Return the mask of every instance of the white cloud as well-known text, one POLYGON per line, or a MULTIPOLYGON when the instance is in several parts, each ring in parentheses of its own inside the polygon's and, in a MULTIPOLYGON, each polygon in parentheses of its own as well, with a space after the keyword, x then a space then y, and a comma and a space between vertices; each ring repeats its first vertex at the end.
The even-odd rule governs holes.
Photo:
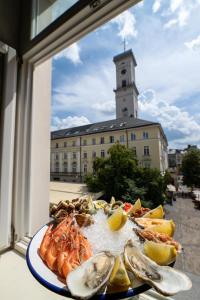
POLYGON ((52 125, 51 130, 53 131, 61 129, 75 127, 85 125, 90 123, 90 121, 84 116, 79 116, 81 117, 76 116, 72 117, 73 116, 69 116, 65 118, 53 117, 52 120, 52 125))
POLYGON ((200 49, 200 36, 199 34, 196 38, 188 42, 185 42, 185 46, 189 49, 194 50, 200 49))
POLYGON ((159 10, 161 6, 161 0, 155 0, 152 8, 153 13, 157 13, 159 10))
POLYGON ((136 24, 136 20, 132 12, 128 11, 126 11, 124 12, 112 20, 111 23, 116 23, 118 26, 118 30, 119 30, 118 34, 122 39, 132 37, 136 37, 137 35, 136 24))
POLYGON ((196 9, 199 9, 200 1, 198 0, 189 0, 191 1, 185 0, 171 0, 168 9, 168 10, 162 15, 166 17, 167 16, 171 18, 165 23, 164 27, 165 29, 170 28, 175 25, 177 25, 180 27, 182 27, 188 24, 188 22, 191 16, 195 13, 196 9))
POLYGON ((65 58, 70 60, 75 64, 83 63, 81 62, 80 53, 80 48, 78 44, 76 43, 73 44, 67 48, 55 55, 54 58, 55 59, 65 58))
POLYGON ((181 146, 185 146, 188 144, 196 144, 200 145, 200 126, 194 118, 193 116, 189 115, 189 113, 181 109, 175 105, 167 103, 166 101, 158 100, 155 90, 145 90, 140 96, 139 107, 142 114, 155 120, 160 122, 164 129, 166 129, 170 132, 175 132, 180 134, 180 137, 173 140, 170 144, 178 147, 181 146))
POLYGON ((88 65, 85 69, 83 74, 79 74, 73 75, 73 78, 67 76, 63 77, 63 80, 59 83, 53 91, 52 108, 54 114, 58 115, 63 112, 65 112, 69 115, 86 115, 92 122, 96 122, 105 120, 110 119, 115 117, 115 105, 114 94, 112 88, 115 84, 115 70, 114 65, 112 61, 107 62, 103 61, 95 65, 88 65))

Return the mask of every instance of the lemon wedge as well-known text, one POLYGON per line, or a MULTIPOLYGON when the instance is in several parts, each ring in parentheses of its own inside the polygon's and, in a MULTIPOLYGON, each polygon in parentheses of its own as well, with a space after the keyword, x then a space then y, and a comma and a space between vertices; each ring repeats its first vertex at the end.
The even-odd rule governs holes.
POLYGON ((173 221, 174 220, 164 220, 166 221, 162 223, 157 225, 152 225, 148 227, 149 230, 160 233, 164 233, 170 236, 171 238, 174 234, 175 230, 175 225, 173 221))
POLYGON ((94 204, 96 209, 100 209, 104 208, 107 204, 108 203, 104 200, 97 200, 93 201, 94 204))
POLYGON ((112 205, 116 202, 115 197, 112 196, 110 202, 111 206, 112 205))
POLYGON ((113 270, 110 277, 109 281, 112 285, 121 286, 125 287, 124 286, 128 287, 131 283, 129 278, 123 261, 121 257, 122 256, 117 256, 113 270))
POLYGON ((120 207, 118 208, 114 211, 114 212, 107 220, 109 227, 112 231, 117 231, 121 229, 125 224, 127 220, 127 215, 125 211, 120 207))
POLYGON ((141 202, 139 198, 138 198, 134 205, 133 204, 131 208, 128 212, 128 214, 131 215, 131 213, 134 213, 141 208, 141 202))
POLYGON ((144 244, 144 252, 147 256, 158 264, 161 265, 168 265, 173 262, 176 258, 177 253, 176 249, 173 245, 169 245, 162 243, 158 243, 151 241, 146 241, 144 244))
POLYGON ((152 210, 151 210, 144 215, 142 216, 145 218, 152 218, 163 219, 164 215, 164 211, 162 205, 159 205, 159 206, 152 210))

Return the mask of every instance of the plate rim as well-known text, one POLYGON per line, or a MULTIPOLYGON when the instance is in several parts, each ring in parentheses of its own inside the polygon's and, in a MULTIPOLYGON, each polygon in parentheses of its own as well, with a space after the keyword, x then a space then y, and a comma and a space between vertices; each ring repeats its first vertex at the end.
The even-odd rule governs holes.
MULTIPOLYGON (((70 292, 67 288, 61 288, 49 282, 44 278, 36 271, 31 263, 31 260, 29 255, 29 251, 33 240, 42 229, 52 223, 56 223, 53 221, 51 221, 41 227, 34 235, 28 245, 28 247, 26 253, 26 262, 29 269, 34 278, 41 284, 45 287, 51 291, 56 293, 62 296, 69 297, 72 299, 74 299, 70 292)), ((122 299, 135 296, 144 292, 152 288, 152 287, 145 283, 135 288, 130 288, 126 291, 110 293, 97 294, 92 297, 91 299, 99 300, 102 299, 107 300, 111 300, 122 299)))

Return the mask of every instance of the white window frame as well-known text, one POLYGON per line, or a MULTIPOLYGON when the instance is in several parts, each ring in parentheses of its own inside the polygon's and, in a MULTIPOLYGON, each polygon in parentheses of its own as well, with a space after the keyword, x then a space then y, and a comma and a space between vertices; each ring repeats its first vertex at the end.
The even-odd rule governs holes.
MULTIPOLYGON (((36 97, 34 97, 34 84, 33 79, 38 66, 58 52, 74 43, 84 36, 109 20, 138 2, 137 0, 111 0, 113 1, 102 0, 100 3, 100 8, 88 5, 78 13, 46 37, 23 55, 22 59, 23 63, 20 72, 17 99, 17 104, 16 127, 15 133, 16 137, 15 150, 14 177, 13 202, 13 225, 15 229, 16 247, 20 252, 20 241, 26 236, 32 236, 44 223, 48 221, 49 195, 49 176, 50 160, 46 152, 48 145, 49 133, 48 128, 50 120, 50 105, 49 103, 42 122, 47 121, 46 124, 37 137, 41 119, 35 127, 37 111, 36 97), (38 156, 36 155, 35 146, 41 139, 44 138, 43 142, 39 145, 38 156), (43 181, 37 179, 39 169, 41 173, 40 176, 43 177, 43 181)), ((47 98, 40 102, 50 101, 47 98)))

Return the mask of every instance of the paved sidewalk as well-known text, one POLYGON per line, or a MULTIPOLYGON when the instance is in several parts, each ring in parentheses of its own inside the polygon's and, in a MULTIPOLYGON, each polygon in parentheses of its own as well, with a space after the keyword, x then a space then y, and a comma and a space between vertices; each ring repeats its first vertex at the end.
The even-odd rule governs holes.
POLYGON ((193 284, 193 287, 190 291, 181 293, 173 297, 173 299, 182 300, 190 300, 188 299, 196 300, 200 300, 200 210, 194 209, 194 204, 191 199, 187 198, 177 198, 177 201, 173 201, 173 206, 167 205, 165 206, 166 218, 169 219, 173 219, 176 225, 175 239, 181 243, 184 249, 183 253, 179 255, 176 262, 175 267, 180 270, 184 271, 190 278, 193 284))

